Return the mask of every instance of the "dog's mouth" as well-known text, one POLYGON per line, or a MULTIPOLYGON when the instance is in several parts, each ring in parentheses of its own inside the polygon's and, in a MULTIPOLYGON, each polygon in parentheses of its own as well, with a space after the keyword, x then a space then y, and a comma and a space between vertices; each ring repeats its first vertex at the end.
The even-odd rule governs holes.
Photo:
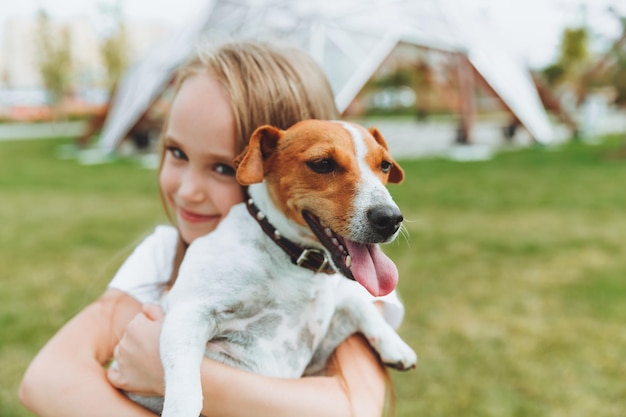
POLYGON ((302 212, 303 217, 316 237, 331 255, 333 265, 342 275, 358 282, 374 296, 382 296, 388 294, 396 287, 398 280, 398 272, 395 265, 383 252, 377 244, 365 244, 349 240, 339 235, 329 227, 322 224, 319 218, 306 210, 302 212))

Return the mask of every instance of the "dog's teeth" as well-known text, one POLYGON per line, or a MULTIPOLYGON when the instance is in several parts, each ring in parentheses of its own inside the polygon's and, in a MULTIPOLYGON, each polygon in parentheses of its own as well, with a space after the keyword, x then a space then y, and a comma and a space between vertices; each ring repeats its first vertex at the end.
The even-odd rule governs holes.
POLYGON ((339 241, 335 238, 334 239, 333 237, 332 242, 335 246, 338 246, 339 245, 339 241))
POLYGON ((352 263, 351 256, 347 256, 345 262, 346 265, 349 269, 351 266, 351 261, 352 263))
POLYGON ((326 229, 325 227, 325 232, 328 237, 330 237, 334 234, 333 233, 331 229, 327 227, 326 229))
POLYGON ((339 245, 338 248, 341 252, 345 253, 345 249, 343 245, 339 245))

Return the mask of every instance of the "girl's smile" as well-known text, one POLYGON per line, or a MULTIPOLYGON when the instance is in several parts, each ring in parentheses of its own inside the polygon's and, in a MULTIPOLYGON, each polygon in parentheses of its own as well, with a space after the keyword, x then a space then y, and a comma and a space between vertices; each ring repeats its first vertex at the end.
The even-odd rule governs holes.
POLYGON ((177 210, 178 216, 186 222, 193 223, 198 223, 209 222, 220 218, 220 215, 205 215, 193 212, 180 207, 177 210))

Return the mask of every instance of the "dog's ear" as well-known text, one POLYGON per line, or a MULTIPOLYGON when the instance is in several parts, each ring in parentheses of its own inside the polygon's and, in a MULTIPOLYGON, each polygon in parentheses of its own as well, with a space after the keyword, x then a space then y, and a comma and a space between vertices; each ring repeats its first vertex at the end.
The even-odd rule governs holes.
POLYGON ((248 145, 240 155, 236 157, 235 161, 236 173, 236 179, 242 185, 249 185, 261 182, 265 174, 265 163, 275 150, 279 139, 282 135, 282 131, 272 126, 264 125, 255 130, 251 137, 248 145))
MULTIPOLYGON (((392 165, 388 179, 389 182, 397 184, 401 183, 404 179, 404 171, 396 161, 392 159, 391 161, 390 161, 392 165)), ((370 127, 368 130, 377 142, 386 150, 388 150, 387 144, 381 133, 374 127, 370 127)))

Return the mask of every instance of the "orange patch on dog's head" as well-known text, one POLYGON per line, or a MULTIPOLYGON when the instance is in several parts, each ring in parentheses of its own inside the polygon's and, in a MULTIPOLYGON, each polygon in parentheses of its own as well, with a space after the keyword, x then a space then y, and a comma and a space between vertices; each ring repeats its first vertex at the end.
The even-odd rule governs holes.
POLYGON ((371 127, 367 131, 375 141, 374 145, 366 138, 370 135, 363 135, 366 140, 366 146, 368 147, 367 162, 375 173, 379 173, 382 165, 386 164, 390 164, 388 172, 383 172, 379 177, 385 184, 388 182, 398 184, 404 180, 404 171, 396 161, 392 158, 385 140, 376 127, 371 127))
POLYGON ((272 185, 270 191, 277 204, 279 200, 291 219, 302 225, 306 224, 302 216, 302 210, 312 211, 325 224, 340 233, 346 228, 359 177, 358 171, 354 157, 355 151, 350 135, 340 124, 317 121, 308 121, 297 125, 287 131, 281 143, 281 151, 268 177, 272 185), (340 212, 345 218, 336 217, 340 212))
MULTIPOLYGON (((302 216, 302 210, 312 211, 325 224, 340 234, 347 233, 353 204, 361 174, 359 170, 354 143, 350 133, 341 123, 313 120, 308 120, 297 124, 284 131, 268 126, 264 126, 256 130, 251 139, 249 145, 238 159, 237 180, 243 185, 248 185, 266 180, 267 187, 274 204, 293 221, 305 227, 306 223, 302 216)), ((389 154, 385 141, 376 129, 368 131, 358 126, 368 149, 366 161, 383 183, 400 183, 403 179, 404 175, 402 170, 389 154), (387 172, 380 167, 386 163, 390 164, 387 172)))

